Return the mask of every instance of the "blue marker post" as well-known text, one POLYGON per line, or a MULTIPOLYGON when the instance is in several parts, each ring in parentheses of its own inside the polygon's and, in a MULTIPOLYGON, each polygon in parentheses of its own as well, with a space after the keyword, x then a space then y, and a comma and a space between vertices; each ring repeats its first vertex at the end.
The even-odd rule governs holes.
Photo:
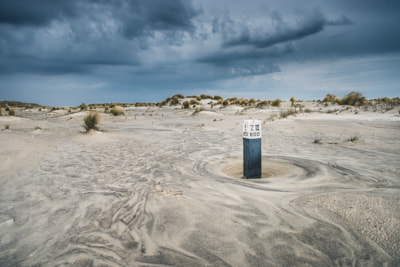
POLYGON ((261 120, 245 120, 243 124, 243 176, 248 179, 251 178, 261 178, 261 174, 262 170, 261 165, 262 160, 261 159, 261 120))

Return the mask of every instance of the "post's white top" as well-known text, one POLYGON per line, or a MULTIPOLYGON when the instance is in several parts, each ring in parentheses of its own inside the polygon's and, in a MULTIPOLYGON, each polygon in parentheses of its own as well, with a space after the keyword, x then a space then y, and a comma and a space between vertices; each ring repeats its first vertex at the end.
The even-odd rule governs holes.
POLYGON ((243 138, 250 139, 254 139, 261 138, 261 120, 244 120, 243 125, 243 138))

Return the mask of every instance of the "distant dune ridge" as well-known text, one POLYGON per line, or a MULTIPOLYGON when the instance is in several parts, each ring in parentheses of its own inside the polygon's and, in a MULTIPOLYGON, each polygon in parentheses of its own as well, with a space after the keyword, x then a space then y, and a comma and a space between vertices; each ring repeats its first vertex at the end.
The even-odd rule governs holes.
POLYGON ((289 101, 246 99, 204 95, 194 96, 175 95, 159 103, 135 103, 83 104, 77 107, 52 107, 16 102, 1 102, 0 135, 0 266, 304 266, 400 266, 400 134, 400 98, 365 99, 361 94, 353 92, 340 99, 330 94, 321 101, 306 101, 293 98, 289 101), (262 179, 242 179, 242 122, 247 119, 262 120, 262 179), (85 129, 85 120, 91 114, 98 114, 88 123, 94 123, 92 130, 85 129), (118 109, 118 117, 110 111, 118 109))

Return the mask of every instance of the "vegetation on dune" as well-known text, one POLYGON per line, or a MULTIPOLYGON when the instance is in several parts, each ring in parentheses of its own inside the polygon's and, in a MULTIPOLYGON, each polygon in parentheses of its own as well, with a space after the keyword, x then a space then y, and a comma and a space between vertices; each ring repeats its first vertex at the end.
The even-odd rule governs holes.
POLYGON ((80 110, 85 111, 89 108, 88 107, 85 103, 83 103, 79 106, 80 108, 80 110))
POLYGON ((98 112, 91 112, 85 116, 83 120, 84 122, 83 127, 85 128, 86 132, 89 132, 91 130, 98 130, 98 128, 97 126, 100 120, 100 117, 98 112))
POLYGON ((366 98, 360 93, 358 92, 351 92, 341 99, 339 102, 341 105, 345 105, 358 106, 365 105, 367 102, 366 98))
POLYGON ((122 108, 118 106, 114 106, 110 111, 111 114, 115 116, 124 115, 125 115, 125 113, 123 109, 124 108, 122 108))
POLYGON ((283 119, 281 118, 287 118, 288 116, 295 115, 297 113, 295 109, 289 108, 291 109, 289 109, 285 111, 281 111, 279 117, 279 118, 283 119))
POLYGON ((339 101, 339 97, 338 99, 335 95, 329 94, 328 94, 324 97, 323 102, 328 103, 326 102, 334 103, 338 103, 339 101))
POLYGON ((357 142, 360 138, 360 136, 359 135, 355 135, 351 137, 346 141, 353 142, 357 142))
POLYGON ((364 105, 368 103, 367 99, 360 93, 358 92, 351 92, 348 94, 340 99, 334 95, 332 94, 328 94, 324 97, 323 102, 328 103, 336 103, 341 105, 360 106, 364 105))
POLYGON ((280 98, 278 98, 274 100, 271 102, 271 105, 275 107, 279 107, 282 101, 280 98))
POLYGON ((182 107, 184 109, 188 109, 190 106, 190 102, 186 100, 186 101, 183 102, 182 107))
MULTIPOLYGON (((247 99, 245 98, 231 97, 225 99, 218 95, 213 96, 205 94, 197 95, 185 96, 181 94, 176 94, 158 103, 145 103, 139 102, 131 104, 125 103, 115 103, 93 104, 87 105, 84 103, 77 107, 70 108, 69 114, 73 110, 80 109, 82 112, 88 110, 93 111, 103 109, 105 113, 109 112, 116 116, 125 114, 124 110, 120 107, 127 107, 131 106, 140 107, 152 107, 175 106, 179 106, 184 109, 203 107, 202 100, 207 100, 207 104, 213 108, 216 106, 223 108, 233 105, 247 108, 255 108, 264 109, 270 106, 277 107, 281 107, 282 100, 278 98, 274 100, 263 100, 251 98, 247 99), (120 108, 114 109, 116 107, 120 108)), ((362 108, 365 111, 369 110, 375 112, 379 110, 384 112, 391 110, 400 104, 400 98, 390 98, 386 97, 368 100, 360 92, 351 92, 342 98, 338 98, 335 94, 327 94, 322 101, 326 107, 331 104, 353 106, 362 108)), ((15 107, 25 107, 25 109, 32 109, 32 107, 39 107, 38 111, 42 111, 42 107, 36 104, 29 104, 13 101, 0 101, 0 115, 6 115, 15 116, 15 107), (4 114, 1 107, 7 112, 4 114)), ((311 110, 306 108, 297 102, 303 102, 292 96, 289 100, 293 109, 294 107, 294 113, 299 112, 311 112, 311 110)), ((286 117, 293 114, 292 110, 282 111, 281 117, 286 117)), ((55 111, 64 108, 54 107, 43 107, 47 110, 55 111)), ((337 112, 329 110, 326 112, 337 112)), ((322 103, 319 99, 317 103, 322 103)))

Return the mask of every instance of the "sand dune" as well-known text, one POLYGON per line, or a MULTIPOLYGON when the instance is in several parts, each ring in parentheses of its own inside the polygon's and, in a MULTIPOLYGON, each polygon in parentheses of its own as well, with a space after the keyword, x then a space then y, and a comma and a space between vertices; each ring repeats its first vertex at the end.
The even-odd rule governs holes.
POLYGON ((0 117, 0 128, 10 124, 10 129, 0 131, 0 266, 168 266, 321 266, 325 265, 384 266, 400 266, 400 117, 395 113, 377 113, 369 112, 332 114, 318 113, 301 114, 282 120, 269 121, 274 110, 260 110, 214 109, 195 116, 189 111, 167 108, 127 108, 124 116, 114 117, 108 114, 101 114, 100 132, 83 133, 82 120, 85 113, 47 115, 37 112, 19 117, 0 117), (242 170, 242 121, 249 118, 263 120, 263 178, 255 180, 240 179, 242 170), (360 136, 356 143, 348 141, 351 136, 360 136), (321 139, 320 144, 315 144, 314 139, 321 139))

